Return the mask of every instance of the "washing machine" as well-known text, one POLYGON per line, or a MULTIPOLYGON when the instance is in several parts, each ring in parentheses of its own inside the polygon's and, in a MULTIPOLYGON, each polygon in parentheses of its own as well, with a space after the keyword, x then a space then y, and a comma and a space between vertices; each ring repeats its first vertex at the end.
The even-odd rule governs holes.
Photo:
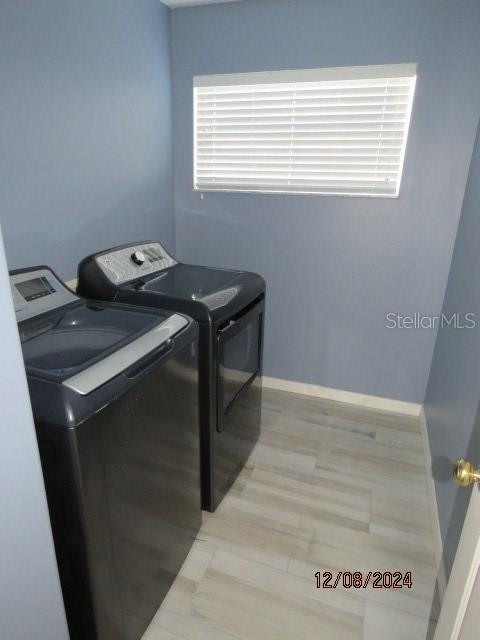
POLYGON ((198 330, 195 322, 183 314, 80 299, 48 267, 42 266, 10 272, 10 281, 24 358, 69 629, 72 640, 139 640, 178 572, 196 536, 201 521, 198 415, 198 330))
POLYGON ((152 241, 129 244, 105 250, 85 258, 78 267, 78 290, 83 295, 94 298, 157 308, 164 308, 193 317, 199 323, 199 370, 202 491, 202 505, 205 510, 212 511, 216 508, 244 465, 260 433, 261 413, 261 385, 266 286, 263 277, 250 272, 183 264, 176 261, 159 242, 152 241))

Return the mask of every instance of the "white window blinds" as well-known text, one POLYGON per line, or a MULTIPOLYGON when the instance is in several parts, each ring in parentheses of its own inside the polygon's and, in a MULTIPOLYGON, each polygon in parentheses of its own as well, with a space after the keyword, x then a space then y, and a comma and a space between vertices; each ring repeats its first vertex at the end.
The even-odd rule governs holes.
POLYGON ((194 189, 201 190, 309 193, 398 197, 416 77, 416 64, 378 66, 207 76, 194 77, 194 189))

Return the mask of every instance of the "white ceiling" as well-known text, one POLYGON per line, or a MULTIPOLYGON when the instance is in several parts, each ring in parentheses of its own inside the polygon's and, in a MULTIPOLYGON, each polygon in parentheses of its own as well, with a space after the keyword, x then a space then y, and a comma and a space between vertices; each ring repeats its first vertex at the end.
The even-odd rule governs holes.
POLYGON ((208 4, 226 2, 230 2, 241 1, 239 0, 162 0, 164 4, 168 6, 173 9, 188 6, 192 6, 208 4))

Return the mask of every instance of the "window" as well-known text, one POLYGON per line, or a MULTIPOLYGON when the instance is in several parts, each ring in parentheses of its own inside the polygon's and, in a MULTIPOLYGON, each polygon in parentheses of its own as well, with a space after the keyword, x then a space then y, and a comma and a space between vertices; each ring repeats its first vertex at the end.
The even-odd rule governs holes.
POLYGON ((200 76, 194 77, 194 188, 198 190, 303 193, 395 197, 399 192, 416 77, 416 64, 380 66, 352 67, 226 75, 200 76))

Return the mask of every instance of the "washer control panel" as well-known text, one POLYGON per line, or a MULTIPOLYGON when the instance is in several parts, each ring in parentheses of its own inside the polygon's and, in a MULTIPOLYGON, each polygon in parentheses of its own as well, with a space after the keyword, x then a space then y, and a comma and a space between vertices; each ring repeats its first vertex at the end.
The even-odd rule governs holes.
POLYGON ((43 268, 10 275, 10 285, 16 313, 17 322, 27 319, 73 302, 78 299, 76 295, 65 286, 49 269, 43 268))
POLYGON ((98 256, 95 259, 105 276, 114 284, 119 285, 144 275, 148 275, 162 270, 175 265, 177 263, 166 251, 159 243, 147 243, 128 247, 124 247, 98 256))

